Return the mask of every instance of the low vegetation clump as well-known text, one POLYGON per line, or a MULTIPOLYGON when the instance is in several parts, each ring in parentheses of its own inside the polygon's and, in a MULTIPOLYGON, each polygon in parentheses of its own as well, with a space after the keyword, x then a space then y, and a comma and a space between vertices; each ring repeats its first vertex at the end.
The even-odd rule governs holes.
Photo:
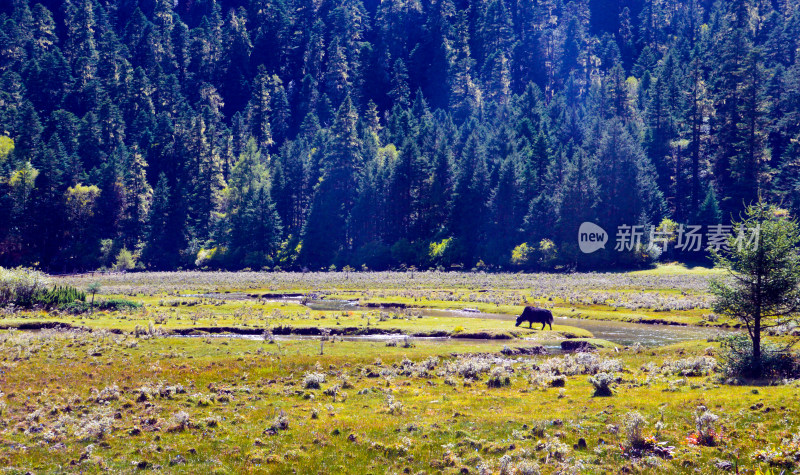
POLYGON ((660 370, 661 374, 671 374, 694 377, 701 376, 707 376, 713 374, 718 367, 718 363, 716 359, 710 356, 704 355, 701 356, 684 358, 672 361, 667 361, 662 364, 660 370))
POLYGON ((625 438, 625 442, 623 446, 623 455, 633 458, 641 458, 651 456, 658 457, 664 459, 672 459, 674 455, 675 447, 667 445, 668 443, 664 441, 659 441, 659 430, 663 428, 663 423, 659 422, 656 423, 656 434, 652 435, 645 435, 645 427, 647 424, 645 417, 637 411, 632 411, 625 414, 623 418, 623 426, 625 438))
POLYGON ((646 422, 645 418, 638 412, 633 411, 626 414, 623 421, 623 425, 625 433, 626 441, 627 446, 631 448, 640 448, 644 445, 645 439, 643 433, 643 429, 646 422))
POLYGON ((305 374, 303 380, 303 386, 307 389, 321 389, 321 384, 325 382, 325 375, 322 373, 311 372, 305 374))
POLYGON ((49 309, 61 308, 76 303, 83 303, 86 299, 85 293, 70 285, 52 285, 49 277, 39 271, 24 268, 8 269, 0 267, 0 307, 11 305, 21 308, 28 308, 39 307, 49 309))
POLYGON ((285 412, 282 409, 279 414, 277 414, 271 422, 269 426, 265 431, 265 433, 275 434, 280 431, 284 431, 289 429, 289 418, 285 412))
POLYGON ((762 343, 760 359, 757 368, 753 356, 753 348, 751 340, 743 335, 733 335, 720 339, 721 349, 720 355, 721 361, 721 369, 724 375, 730 378, 735 378, 752 376, 757 374, 763 377, 772 378, 797 378, 800 374, 800 359, 785 346, 772 343, 762 343))
POLYGON ((60 306, 61 310, 71 314, 84 314, 96 311, 104 311, 108 312, 119 311, 129 311, 142 308, 142 304, 126 299, 115 298, 111 299, 102 299, 98 300, 93 304, 82 301, 76 301, 60 306))
POLYGON ((790 436, 782 439, 780 443, 761 450, 756 451, 753 455, 754 460, 758 462, 763 462, 772 467, 789 470, 800 466, 800 435, 795 433, 790 436))
POLYGON ((601 372, 589 377, 589 382, 593 385, 594 389, 593 397, 608 397, 613 395, 613 387, 618 380, 618 378, 611 373, 601 372))
POLYGON ((624 366, 621 360, 617 359, 601 357, 593 353, 579 353, 575 354, 567 354, 562 357, 550 358, 536 365, 537 371, 547 372, 556 375, 565 375, 569 376, 578 375, 593 375, 601 372, 612 373, 622 371, 624 366))
POLYGON ((687 442, 692 445, 699 445, 711 447, 716 446, 722 439, 722 434, 716 430, 716 427, 719 417, 708 410, 707 407, 700 405, 697 409, 694 416, 695 426, 695 431, 687 437, 687 442))
POLYGON ((459 358, 452 364, 447 367, 447 372, 452 372, 466 379, 477 379, 489 371, 492 365, 492 358, 485 356, 469 356, 471 357, 459 358))
POLYGON ((16 304, 21 305, 32 304, 36 295, 45 291, 50 284, 50 280, 44 273, 31 269, 18 268, 14 269, 9 269, 0 267, 0 305, 16 304))
POLYGON ((506 369, 499 367, 494 367, 490 372, 489 377, 487 383, 488 387, 493 388, 497 388, 511 385, 511 379, 509 373, 504 370, 506 369))

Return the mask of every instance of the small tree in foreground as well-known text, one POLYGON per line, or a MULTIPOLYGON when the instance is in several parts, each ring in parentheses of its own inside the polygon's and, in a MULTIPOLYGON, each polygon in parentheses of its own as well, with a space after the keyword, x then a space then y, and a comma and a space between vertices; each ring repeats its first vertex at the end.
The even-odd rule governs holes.
MULTIPOLYGON (((784 211, 761 202, 748 207, 742 222, 734 223, 733 234, 728 241, 728 249, 712 252, 716 265, 728 271, 730 278, 711 281, 711 291, 716 297, 713 307, 715 312, 739 320, 746 326, 752 345, 752 352, 748 352, 752 360, 744 376, 759 377, 764 373, 762 357, 762 332, 771 327, 786 326, 793 322, 800 307, 800 255, 798 251, 800 232, 797 222, 789 218, 784 211), (743 236, 755 236, 755 239, 748 239, 743 236)), ((787 352, 794 341, 785 346, 782 351, 787 352)))
POLYGON ((90 306, 91 310, 92 314, 94 309, 95 295, 100 291, 101 287, 101 286, 99 282, 91 282, 87 287, 87 292, 91 294, 92 297, 90 306))

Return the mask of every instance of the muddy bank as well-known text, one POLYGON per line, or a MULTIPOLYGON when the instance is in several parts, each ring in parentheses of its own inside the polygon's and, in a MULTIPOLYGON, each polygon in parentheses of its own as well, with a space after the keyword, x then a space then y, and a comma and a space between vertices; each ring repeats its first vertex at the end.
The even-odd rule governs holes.
MULTIPOLYGON (((99 331, 98 329, 80 325, 74 325, 66 322, 44 321, 39 322, 29 322, 10 324, 0 324, 0 330, 10 330, 35 331, 51 329, 61 331, 69 331, 71 330, 88 332, 99 331)), ((109 333, 120 334, 125 333, 121 330, 117 329, 106 329, 109 333)))
POLYGON ((360 303, 358 307, 367 308, 394 309, 401 309, 410 308, 404 303, 385 303, 367 302, 365 303, 360 303))
POLYGON ((632 323, 638 323, 656 325, 684 326, 689 326, 686 323, 667 320, 659 319, 649 319, 639 318, 641 319, 631 320, 632 323))
MULTIPOLYGON (((326 334, 330 336, 386 336, 426 338, 447 338, 471 340, 511 340, 525 336, 514 332, 494 332, 484 331, 452 333, 444 330, 420 332, 408 332, 395 328, 353 327, 338 327, 332 328, 296 326, 277 326, 270 329, 273 335, 280 336, 294 335, 299 336, 322 336, 326 334)), ((196 326, 198 327, 167 329, 157 328, 164 336, 187 336, 220 335, 260 336, 265 333, 265 328, 222 326, 196 326)), ((16 324, 0 324, 0 330, 35 331, 49 329, 60 331, 78 331, 95 332, 101 329, 61 322, 47 321, 40 322, 28 322, 16 324)), ((124 331, 120 329, 107 329, 106 331, 115 334, 134 333, 124 331)), ((563 338, 575 338, 570 334, 557 334, 563 338)))
POLYGON ((540 355, 544 355, 549 354, 547 350, 544 346, 540 345, 536 345, 534 346, 509 348, 507 347, 500 351, 499 353, 506 356, 525 356, 540 355))
POLYGON ((585 340, 573 341, 565 340, 560 343, 562 351, 567 352, 580 352, 593 351, 597 349, 597 346, 590 342, 585 340))
MULTIPOLYGON (((516 335, 508 333, 478 332, 462 332, 455 334, 445 331, 435 331, 406 333, 401 329, 353 327, 329 328, 293 326, 279 326, 271 328, 272 335, 322 336, 324 330, 331 336, 359 336, 382 335, 399 335, 411 337, 468 339, 483 340, 510 340, 516 338, 516 335)), ((211 334, 258 335, 264 335, 265 329, 259 328, 235 327, 220 326, 216 327, 197 327, 168 330, 166 334, 184 336, 211 334)))
POLYGON ((318 294, 312 293, 263 293, 259 294, 248 294, 248 296, 252 298, 271 299, 298 299, 302 298, 313 299, 319 299, 322 297, 318 294))
MULTIPOLYGON (((314 327, 286 326, 277 326, 270 329, 273 335, 288 335, 319 336, 323 335, 323 330, 328 330, 327 334, 331 336, 350 335, 379 335, 398 334, 403 332, 396 329, 367 328, 359 327, 326 328, 314 327)), ((169 330, 168 334, 185 336, 186 335, 219 334, 224 333, 240 335, 263 335, 266 329, 262 328, 235 327, 223 326, 217 326, 215 327, 198 327, 175 329, 169 330)), ((412 334, 408 336, 448 336, 445 334, 441 335, 435 334, 412 334)))

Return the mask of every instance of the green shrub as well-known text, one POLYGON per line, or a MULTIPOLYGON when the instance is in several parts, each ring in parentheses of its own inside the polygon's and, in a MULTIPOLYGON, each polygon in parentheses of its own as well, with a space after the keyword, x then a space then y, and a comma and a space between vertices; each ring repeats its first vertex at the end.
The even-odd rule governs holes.
POLYGON ((137 264, 134 255, 130 251, 125 248, 123 248, 118 254, 115 262, 112 268, 116 271, 129 271, 135 269, 137 264))
POLYGON ((511 381, 510 376, 502 367, 496 367, 491 370, 489 378, 487 382, 488 387, 492 388, 496 388, 503 387, 511 385, 511 381))
POLYGON ((544 239, 539 242, 538 246, 534 246, 527 243, 523 243, 515 247, 512 251, 510 262, 513 267, 520 269, 529 269, 538 268, 545 269, 552 268, 556 263, 558 258, 558 254, 556 246, 552 240, 544 239))
POLYGON ((66 286, 56 286, 52 289, 41 293, 37 298, 37 302, 48 307, 54 307, 72 303, 78 301, 82 302, 86 300, 86 294, 74 287, 64 285, 66 286))
POLYGON ((603 372, 596 373, 596 375, 589 377, 589 381, 594 387, 594 392, 593 396, 598 397, 609 397, 613 395, 613 385, 616 381, 616 377, 611 373, 603 372))
MULTIPOLYGON (((106 300, 95 301, 94 310, 114 311, 117 310, 131 310, 141 308, 141 304, 125 299, 110 299, 106 300)), ((75 301, 73 302, 64 304, 59 307, 60 310, 71 314, 81 314, 91 312, 91 304, 84 301, 75 301)))
POLYGON ((107 300, 103 300, 96 303, 95 307, 100 310, 104 310, 111 311, 115 310, 134 309, 140 308, 142 305, 136 302, 124 299, 109 299, 107 300))
POLYGON ((532 264, 534 253, 534 248, 525 242, 515 247, 512 251, 511 261, 510 261, 513 266, 523 268, 530 266, 532 264))
POLYGON ((60 311, 74 315, 82 314, 90 312, 90 304, 86 302, 75 301, 73 302, 64 304, 59 306, 60 311))
POLYGON ((735 335, 720 338, 721 349, 720 356, 722 372, 729 377, 751 377, 758 375, 769 377, 792 377, 798 374, 798 361, 796 357, 784 348, 777 345, 762 342, 761 347, 762 354, 761 361, 761 368, 755 368, 753 360, 753 351, 752 342, 747 335, 735 335))
POLYGON ((36 270, 23 268, 7 269, 0 267, 0 305, 14 304, 19 306, 28 307, 32 306, 35 302, 36 296, 44 292, 50 281, 45 274, 36 270))
POLYGON ((20 268, 14 269, 8 269, 0 268, 0 305, 13 304, 20 307, 29 308, 34 306, 55 307, 77 301, 85 301, 85 294, 74 287, 68 286, 55 286, 50 289, 46 288, 49 283, 48 276, 36 270, 20 268))
POLYGON ((463 261, 465 257, 465 248, 459 239, 450 237, 437 242, 431 242, 429 245, 429 259, 435 264, 445 266, 455 266, 459 261, 463 261))

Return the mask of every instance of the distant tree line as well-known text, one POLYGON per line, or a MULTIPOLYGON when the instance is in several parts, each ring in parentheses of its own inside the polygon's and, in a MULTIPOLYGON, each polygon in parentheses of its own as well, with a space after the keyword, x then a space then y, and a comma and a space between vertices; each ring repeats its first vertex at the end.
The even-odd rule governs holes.
POLYGON ((0 4, 0 266, 33 265, 56 272, 102 267, 164 269, 189 268, 387 268, 409 266, 536 268, 641 265, 658 256, 647 252, 579 254, 576 232, 581 221, 595 221, 611 231, 619 224, 709 224, 725 222, 759 197, 800 212, 800 2, 793 0, 647 0, 643 1, 389 0, 11 0, 0 4))

